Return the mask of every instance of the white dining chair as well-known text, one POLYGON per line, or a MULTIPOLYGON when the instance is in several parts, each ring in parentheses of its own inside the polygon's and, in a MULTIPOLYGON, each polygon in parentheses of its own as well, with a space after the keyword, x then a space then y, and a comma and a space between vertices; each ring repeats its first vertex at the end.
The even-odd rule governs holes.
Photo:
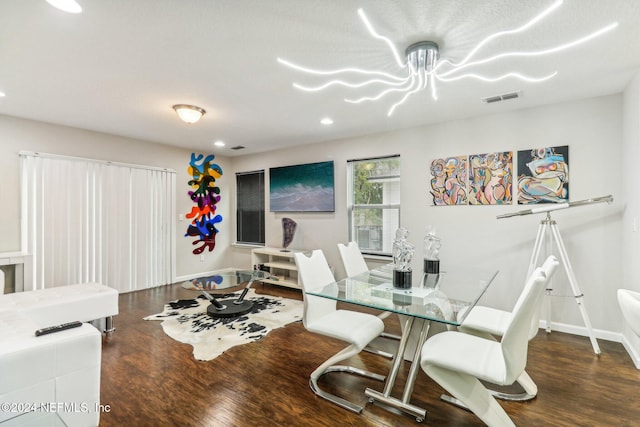
POLYGON ((303 324, 308 331, 347 342, 349 345, 320 365, 310 376, 310 387, 315 394, 353 412, 360 413, 363 407, 320 389, 317 383, 319 378, 323 375, 330 372, 344 372, 360 375, 384 382, 385 377, 374 373, 350 366, 336 364, 359 353, 375 338, 383 331, 384 325, 381 319, 374 315, 348 310, 338 310, 336 300, 310 295, 306 292, 311 290, 331 286, 337 297, 338 288, 322 250, 313 250, 310 257, 303 253, 294 253, 299 277, 302 283, 304 300, 303 309, 303 324))
MULTIPOLYGON (((490 339, 496 340, 503 336, 513 317, 513 312, 484 306, 475 306, 467 315, 459 329, 460 331, 490 339)), ((504 400, 519 401, 523 401, 530 400, 536 397, 538 390, 537 386, 530 376, 524 371, 517 381, 524 392, 518 393, 510 393, 503 391, 489 391, 496 397, 504 400)), ((539 327, 540 315, 543 298, 540 298, 534 309, 534 313, 532 318, 528 336, 529 340, 533 339, 537 334, 539 327)), ((549 278, 554 274, 558 262, 555 256, 549 256, 542 265, 542 269, 549 278)), ((514 307, 519 305, 524 296, 522 292, 514 307)))
POLYGON ((341 258, 345 271, 347 277, 352 277, 369 271, 369 269, 357 243, 355 242, 350 242, 347 244, 339 243, 337 244, 341 258))
MULTIPOLYGON (((355 242, 350 242, 347 244, 339 243, 337 244, 341 258, 347 277, 353 277, 366 272, 370 270, 369 269, 357 243, 355 242)), ((400 336, 382 331, 381 337, 399 340, 400 336)), ((392 312, 384 311, 377 316, 383 320, 389 316, 392 312)), ((388 357, 393 357, 393 355, 378 350, 378 354, 388 357)))
MULTIPOLYGON (((476 415, 486 424, 493 427, 515 426, 512 420, 481 381, 501 386, 512 385, 523 373, 526 365, 531 321, 537 306, 542 298, 550 276, 541 268, 537 268, 527 280, 520 299, 516 305, 500 342, 457 331, 447 331, 433 336, 426 341, 421 352, 421 368, 465 407, 476 415)), ((551 275, 557 266, 556 261, 549 264, 551 275)))

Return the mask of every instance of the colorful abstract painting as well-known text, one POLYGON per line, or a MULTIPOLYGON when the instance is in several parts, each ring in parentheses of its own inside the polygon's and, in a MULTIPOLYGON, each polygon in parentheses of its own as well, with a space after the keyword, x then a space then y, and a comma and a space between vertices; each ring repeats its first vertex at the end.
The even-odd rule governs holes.
POLYGON ((476 205, 500 205, 512 203, 513 163, 513 151, 470 155, 469 158, 469 204, 476 205))
POLYGON ((215 226, 222 221, 222 216, 216 213, 216 206, 220 199, 220 188, 216 186, 216 179, 220 178, 223 173, 221 167, 213 162, 215 155, 209 155, 205 158, 202 154, 197 156, 192 152, 188 171, 192 178, 188 181, 188 185, 194 189, 187 193, 195 205, 186 216, 191 222, 185 235, 198 237, 193 241, 193 245, 200 245, 193 249, 193 254, 201 254, 206 249, 213 251, 215 247, 216 234, 220 231, 215 226))
POLYGON ((334 194, 334 161, 323 162, 272 168, 270 170, 270 212, 331 212, 335 211, 334 194))
POLYGON ((432 160, 431 167, 431 187, 430 194, 432 195, 434 205, 438 206, 451 205, 464 205, 468 204, 468 187, 467 170, 468 156, 458 156, 432 160))
POLYGON ((569 153, 568 146, 558 146, 518 151, 518 204, 557 203, 564 203, 569 201, 569 153))

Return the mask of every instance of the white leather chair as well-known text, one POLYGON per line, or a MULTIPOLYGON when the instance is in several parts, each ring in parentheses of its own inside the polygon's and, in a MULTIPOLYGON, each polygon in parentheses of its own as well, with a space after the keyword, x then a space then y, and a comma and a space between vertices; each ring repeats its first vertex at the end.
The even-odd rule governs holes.
POLYGON ((302 253, 294 253, 299 277, 303 287, 304 304, 303 309, 303 324, 308 331, 341 340, 350 343, 347 347, 330 358, 313 371, 310 377, 310 386, 315 394, 353 412, 360 413, 363 407, 324 391, 319 388, 317 382, 322 375, 331 372, 346 372, 384 381, 384 376, 349 366, 335 365, 361 352, 367 345, 383 331, 384 325, 381 319, 373 315, 354 311, 337 309, 337 301, 307 294, 309 290, 332 285, 337 296, 338 288, 322 250, 314 250, 310 257, 302 253))
MULTIPOLYGON (((350 242, 346 245, 341 243, 337 244, 347 277, 352 277, 369 271, 369 267, 368 267, 357 243, 355 242, 350 242)), ((399 340, 400 336, 383 332, 380 336, 387 338, 399 340)), ((393 355, 381 351, 373 350, 367 350, 387 357, 393 357, 393 355)), ((392 313, 386 311, 379 314, 378 317, 383 320, 389 316, 392 313)))
MULTIPOLYGON (((506 311, 484 306, 475 306, 468 314, 459 330, 466 333, 490 339, 496 340, 496 337, 502 337, 510 323, 513 315, 512 312, 506 311)), ((503 400, 524 401, 532 399, 536 397, 538 389, 536 384, 525 371, 518 379, 517 382, 524 391, 521 393, 511 393, 491 391, 494 396, 503 400)), ((543 298, 540 298, 539 302, 535 307, 529 331, 529 341, 538 334, 540 315, 543 298)), ((549 276, 553 275, 558 262, 555 256, 549 256, 546 260, 542 267, 543 271, 549 276)), ((515 305, 516 308, 520 303, 524 296, 522 293, 515 305)))
POLYGON ((369 269, 356 242, 350 242, 347 244, 339 243, 337 244, 347 277, 352 277, 367 272, 369 269))
POLYGON ((423 346, 421 356, 421 367, 428 375, 489 426, 516 426, 493 396, 479 380, 502 386, 513 384, 524 371, 526 365, 530 326, 536 308, 542 298, 549 278, 557 266, 557 261, 549 265, 549 275, 541 268, 537 268, 527 280, 521 297, 513 310, 510 321, 500 342, 495 341, 457 331, 447 331, 436 335, 428 339, 423 346))
POLYGON ((621 310, 626 321, 634 333, 640 337, 640 292, 636 292, 624 289, 618 289, 617 294, 618 301, 621 308, 621 310))

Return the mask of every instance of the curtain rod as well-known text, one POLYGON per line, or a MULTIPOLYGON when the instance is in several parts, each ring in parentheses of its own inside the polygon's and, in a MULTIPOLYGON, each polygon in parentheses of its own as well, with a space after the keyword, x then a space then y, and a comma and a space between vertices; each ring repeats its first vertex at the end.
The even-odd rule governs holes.
POLYGON ((145 170, 151 170, 162 171, 170 173, 177 173, 173 169, 149 166, 125 163, 121 162, 86 158, 53 154, 27 151, 19 151, 19 156, 27 157, 28 156, 75 161, 79 161, 102 164, 115 166, 119 166, 145 170))

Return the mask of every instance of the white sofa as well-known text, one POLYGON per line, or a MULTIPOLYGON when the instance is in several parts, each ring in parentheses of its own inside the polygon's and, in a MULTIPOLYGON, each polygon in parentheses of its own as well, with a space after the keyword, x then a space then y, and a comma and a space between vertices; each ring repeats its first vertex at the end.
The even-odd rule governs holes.
POLYGON ((79 327, 36 337, 35 331, 41 328, 76 321, 86 322, 102 318, 110 318, 118 313, 118 291, 100 284, 79 284, 41 290, 0 295, 0 426, 47 425, 57 425, 50 419, 59 418, 68 426, 88 427, 98 425, 100 412, 101 333, 91 324, 84 323, 79 327))

